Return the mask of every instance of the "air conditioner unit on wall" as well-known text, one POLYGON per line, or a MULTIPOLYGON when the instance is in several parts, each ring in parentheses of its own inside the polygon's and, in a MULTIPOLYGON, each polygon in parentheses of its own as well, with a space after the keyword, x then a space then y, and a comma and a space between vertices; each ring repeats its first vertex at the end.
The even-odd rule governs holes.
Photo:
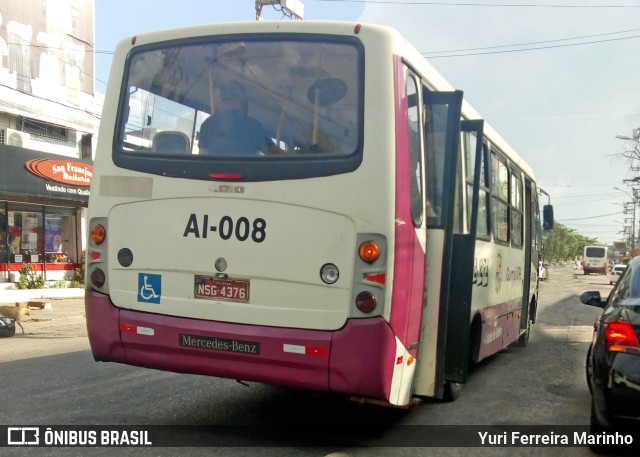
POLYGON ((0 142, 3 144, 19 147, 27 148, 30 141, 30 134, 25 132, 18 131, 11 129, 8 128, 0 130, 0 142))

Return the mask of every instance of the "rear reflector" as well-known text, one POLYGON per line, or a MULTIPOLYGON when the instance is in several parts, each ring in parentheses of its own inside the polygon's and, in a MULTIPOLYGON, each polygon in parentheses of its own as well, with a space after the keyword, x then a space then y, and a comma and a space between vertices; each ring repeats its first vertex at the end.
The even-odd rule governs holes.
POLYGON ((102 259, 102 252, 99 251, 89 250, 89 256, 90 260, 95 261, 103 260, 102 259))
POLYGON ((133 333, 141 335, 154 336, 155 332, 153 328, 139 326, 128 324, 120 324, 120 331, 127 333, 133 333))
POLYGON ((364 275, 364 279, 368 281, 373 282, 384 285, 386 282, 386 274, 384 273, 367 273, 365 274, 364 275))
POLYGON ((300 354, 304 355, 308 355, 327 356, 328 354, 328 348, 305 346, 301 345, 283 344, 283 352, 300 354))

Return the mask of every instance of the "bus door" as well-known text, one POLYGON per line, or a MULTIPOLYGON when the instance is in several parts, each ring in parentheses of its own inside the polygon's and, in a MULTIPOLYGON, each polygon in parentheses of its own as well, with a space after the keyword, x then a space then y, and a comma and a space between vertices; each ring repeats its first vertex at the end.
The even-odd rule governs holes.
MULTIPOLYGON (((537 239, 535 235, 537 218, 534 216, 538 213, 535 183, 525 176, 524 198, 525 208, 525 218, 523 240, 525 252, 523 279, 522 310, 520 329, 529 332, 530 321, 535 321, 535 309, 536 303, 530 310, 529 305, 536 294, 537 286, 538 264, 538 250, 537 239)), ((533 301, 537 302, 537 298, 533 301)), ((528 338, 527 334, 524 338, 528 338)))
POLYGON ((425 286, 425 296, 421 327, 417 374, 414 386, 414 394, 418 396, 442 397, 444 392, 445 374, 445 354, 450 282, 452 274, 450 261, 453 254, 453 233, 456 180, 458 165, 461 113, 463 95, 462 91, 446 92, 433 92, 423 87, 423 101, 424 109, 423 126, 425 149, 427 232, 425 286))
MULTIPOLYGON (((452 212, 461 207, 463 211, 470 207, 465 213, 469 219, 464 223, 454 223, 450 236, 452 244, 451 250, 452 255, 443 259, 444 279, 448 274, 447 312, 447 316, 444 355, 445 360, 444 371, 445 381, 459 383, 467 381, 470 341, 470 322, 476 237, 479 199, 479 190, 483 152, 483 134, 484 120, 466 120, 461 122, 461 131, 473 134, 467 136, 467 141, 475 138, 475 144, 470 144, 464 153, 469 155, 469 159, 473 159, 473 163, 465 162, 469 169, 456 173, 458 183, 455 190, 457 203, 451 208, 452 212), (465 176, 473 176, 473 185, 469 186, 465 202, 462 198, 467 181, 465 176)), ((443 280, 443 288, 447 285, 443 280)))

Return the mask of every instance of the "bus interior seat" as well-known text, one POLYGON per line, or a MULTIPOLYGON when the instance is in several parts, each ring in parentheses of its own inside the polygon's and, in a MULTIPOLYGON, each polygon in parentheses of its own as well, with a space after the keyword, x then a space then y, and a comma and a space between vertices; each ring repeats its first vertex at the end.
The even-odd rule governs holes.
POLYGON ((166 131, 164 132, 159 132, 154 136, 152 146, 153 152, 168 154, 190 154, 190 141, 187 135, 182 132, 174 131, 166 131))

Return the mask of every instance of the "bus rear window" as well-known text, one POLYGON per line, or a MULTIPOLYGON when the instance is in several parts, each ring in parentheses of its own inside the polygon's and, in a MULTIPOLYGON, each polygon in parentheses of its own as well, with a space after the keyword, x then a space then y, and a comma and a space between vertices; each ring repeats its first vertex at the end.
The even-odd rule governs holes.
POLYGON ((350 38, 329 40, 325 37, 288 35, 286 39, 241 37, 201 41, 172 42, 137 48, 128 57, 114 148, 114 160, 118 166, 165 175, 200 179, 203 161, 217 165, 216 170, 235 172, 241 162, 245 180, 279 179, 333 174, 351 171, 360 164, 362 137, 362 77, 363 55, 360 43, 350 38), (314 161, 312 171, 304 164, 314 161))
POLYGON ((603 247, 588 247, 585 252, 586 257, 603 258, 605 257, 606 253, 606 249, 603 247))

